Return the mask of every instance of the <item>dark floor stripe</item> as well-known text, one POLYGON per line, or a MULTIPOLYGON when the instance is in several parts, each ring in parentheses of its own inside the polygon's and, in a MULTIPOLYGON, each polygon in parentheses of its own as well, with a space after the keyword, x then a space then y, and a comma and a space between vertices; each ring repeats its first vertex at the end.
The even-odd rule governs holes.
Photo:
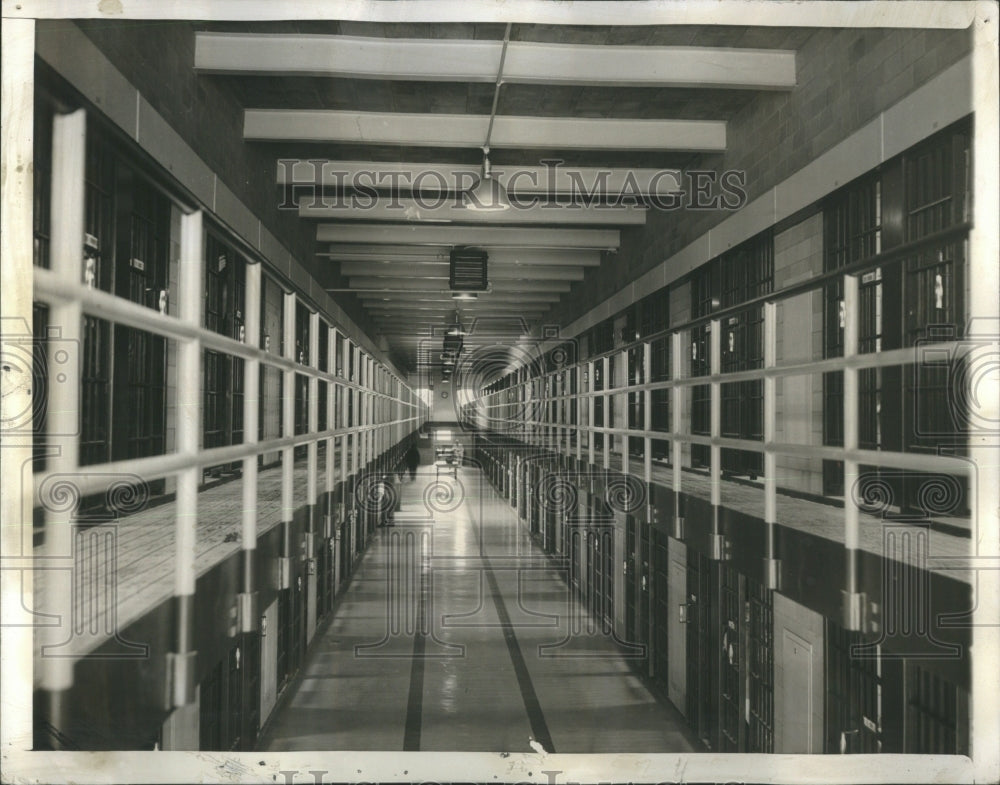
MULTIPOLYGON (((474 515, 470 515, 481 558, 486 570, 486 576, 501 625, 505 641, 528 718, 534 740, 541 744, 547 753, 555 753, 555 748, 539 701, 505 604, 483 544, 480 529, 482 523, 474 515)), ((484 498, 483 487, 489 487, 485 482, 485 473, 479 471, 480 498, 484 498)))
POLYGON ((483 558, 486 568, 487 579, 502 628, 505 641, 513 667, 534 739, 542 745, 547 753, 555 753, 555 748, 539 701, 505 604, 488 559, 484 553, 483 558))
POLYGON ((403 751, 419 751, 420 747, 422 723, 422 706, 424 675, 424 659, 426 639, 425 626, 425 607, 426 595, 425 578, 421 570, 417 617, 411 665, 410 681, 403 744, 403 751))

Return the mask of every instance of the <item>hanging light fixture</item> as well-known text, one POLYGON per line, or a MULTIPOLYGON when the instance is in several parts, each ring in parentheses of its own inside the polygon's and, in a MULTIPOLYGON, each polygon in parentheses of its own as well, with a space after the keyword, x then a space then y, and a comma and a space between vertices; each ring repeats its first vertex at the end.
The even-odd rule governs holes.
POLYGON ((466 209, 483 212, 501 211, 510 209, 511 205, 505 188, 492 176, 489 158, 489 145, 498 105, 500 90, 503 83, 502 76, 512 25, 508 22, 504 36, 496 79, 492 106, 485 140, 482 147, 483 153, 482 174, 478 181, 463 197, 463 202, 466 209))
POLYGON ((489 147, 484 147, 482 174, 475 186, 464 196, 464 204, 467 209, 481 212, 494 211, 501 211, 510 209, 511 205, 505 188, 496 178, 492 176, 489 158, 489 147))

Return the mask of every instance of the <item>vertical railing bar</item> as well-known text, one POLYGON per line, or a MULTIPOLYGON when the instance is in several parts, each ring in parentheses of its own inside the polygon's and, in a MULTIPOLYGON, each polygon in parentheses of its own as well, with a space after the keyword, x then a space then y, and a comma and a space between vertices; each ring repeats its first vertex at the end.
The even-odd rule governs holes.
MULTIPOLYGON (((327 498, 331 500, 331 505, 335 486, 335 467, 336 463, 335 448, 335 440, 332 436, 327 439, 326 456, 326 486, 327 498)), ((327 359, 327 367, 335 372, 335 364, 337 332, 335 328, 328 326, 327 359)), ((328 382, 326 405, 328 427, 332 427, 335 420, 335 382, 328 382)), ((328 507, 325 523, 324 536, 331 537, 332 516, 328 507)))
MULTIPOLYGON (((602 427, 606 428, 610 427, 611 394, 610 389, 610 356, 607 355, 601 359, 603 370, 602 401, 603 412, 602 427)), ((604 468, 610 468, 610 446, 612 435, 605 433, 602 440, 602 456, 604 468)))
MULTIPOLYGON (((711 414, 710 429, 712 438, 717 440, 721 435, 721 383, 716 379, 721 371, 721 322, 716 319, 711 321, 710 334, 710 373, 714 380, 710 384, 710 410, 711 414)), ((721 502, 721 448, 713 443, 710 448, 711 502, 716 512, 721 502)))
MULTIPOLYGON (((81 261, 84 230, 84 196, 86 141, 86 112, 80 109, 70 114, 56 115, 53 122, 51 187, 51 264, 53 272, 73 282, 82 279, 81 261)), ((79 301, 53 301, 49 309, 50 334, 65 345, 75 347, 65 353, 65 362, 56 362, 55 351, 47 351, 47 379, 49 383, 46 417, 46 430, 49 471, 72 478, 79 470, 80 400, 80 358, 82 354, 82 310, 79 301)), ((59 622, 44 629, 42 639, 51 647, 59 646, 72 636, 74 570, 51 570, 46 573, 45 607, 59 622)), ((45 505, 45 555, 63 560, 74 556, 74 509, 67 509, 62 505, 45 505)), ((47 646, 42 647, 42 687, 52 693, 54 721, 66 709, 62 697, 73 683, 73 661, 70 657, 44 656, 47 646)))
MULTIPOLYGON (((307 456, 307 504, 312 507, 317 503, 318 471, 318 442, 312 442, 308 445, 307 456)), ((309 366, 315 369, 319 369, 319 341, 320 319, 318 312, 311 312, 309 316, 309 366)), ((318 432, 318 378, 310 376, 308 380, 308 410, 307 417, 309 434, 318 432)))
MULTIPOLYGON (((970 428, 966 439, 974 470, 970 472, 969 497, 973 512, 972 525, 975 532, 975 556, 997 562, 1000 552, 997 529, 1000 494, 996 456, 996 424, 1000 418, 1000 371, 996 359, 1000 309, 996 292, 1000 289, 1000 272, 995 262, 1000 256, 1000 238, 992 218, 1000 212, 1000 187, 995 174, 1000 166, 1000 145, 998 141, 1000 114, 996 101, 977 101, 971 127, 971 158, 979 175, 972 178, 969 208, 977 218, 968 238, 968 269, 975 271, 975 285, 969 287, 967 340, 973 342, 973 353, 988 346, 993 361, 976 363, 978 372, 966 384, 975 384, 975 396, 965 387, 969 409, 966 422, 979 424, 970 428)), ((1000 573, 995 568, 976 571, 971 626, 973 630, 972 646, 980 651, 971 657, 969 682, 975 685, 975 695, 969 703, 969 752, 981 780, 993 779, 1000 768, 1000 750, 995 740, 996 706, 1000 703, 995 658, 986 653, 997 649, 1000 587, 1000 573)), ((973 29, 972 95, 985 96, 996 92, 997 36, 993 6, 982 6, 973 29)), ((964 362, 953 356, 952 363, 964 362)))
MULTIPOLYGON (((350 350, 350 341, 345 334, 342 338, 342 348, 341 355, 343 359, 343 372, 345 384, 341 388, 341 426, 349 429, 348 416, 351 388, 347 383, 349 378, 350 359, 347 354, 350 350)), ((341 481, 346 482, 350 472, 348 445, 349 437, 345 435, 341 440, 341 481)))
MULTIPOLYGON (((175 587, 177 669, 174 674, 173 704, 178 707, 194 701, 194 611, 197 505, 199 469, 193 466, 178 473, 176 496, 176 530, 175 587)), ((194 457, 199 451, 202 419, 202 356, 200 340, 179 341, 177 378, 181 380, 177 393, 177 452, 194 457)), ((182 217, 179 267, 179 318, 197 327, 202 323, 203 287, 203 236, 201 211, 182 217)))
MULTIPOLYGON (((775 539, 777 510, 776 478, 777 455, 769 450, 764 452, 764 515, 766 535, 765 584, 770 589, 779 589, 776 559, 776 544, 775 539)), ((777 360, 777 304, 773 302, 766 302, 763 309, 764 369, 775 367, 777 360)), ((777 412, 776 386, 778 381, 774 377, 766 376, 763 382, 764 421, 763 438, 765 445, 774 442, 776 438, 777 412)))
MULTIPOLYGON (((635 394, 643 396, 643 408, 644 414, 642 426, 647 433, 652 430, 652 394, 649 388, 635 394)), ((648 484, 652 482, 652 440, 649 436, 644 439, 644 481, 648 484)), ((651 378, 651 369, 652 347, 648 341, 643 344, 643 373, 639 383, 648 384, 651 378)))
MULTIPOLYGON (((29 338, 33 307, 31 285, 33 273, 33 205, 37 193, 33 182, 37 163, 32 145, 37 133, 33 112, 25 110, 34 99, 36 84, 35 49, 35 19, 6 19, 0 32, 3 81, 0 114, 2 169, 4 174, 0 240, 0 310, 5 336, 16 331, 29 338)), ((0 553, 8 557, 31 554, 32 501, 37 481, 23 469, 33 460, 33 446, 30 434, 14 436, 12 426, 23 415, 31 410, 33 390, 28 385, 5 385, 0 401, 0 420, 5 426, 0 475, 0 553), (25 525, 5 525, 9 522, 25 522, 25 525)), ((0 728, 0 747, 8 755, 30 745, 33 678, 25 678, 28 668, 10 667, 21 653, 32 650, 34 630, 28 626, 15 626, 20 618, 28 622, 24 609, 15 606, 14 601, 34 593, 39 577, 29 569, 7 569, 0 571, 0 593, 4 598, 2 616, 5 666, 0 673, 0 692, 7 710, 0 728)), ((26 379, 36 378, 36 374, 49 371, 35 362, 30 351, 20 361, 26 379)), ((47 674, 43 665, 37 668, 46 685, 58 683, 64 674, 47 674)), ((65 703, 63 692, 49 694, 52 710, 65 703)), ((59 712, 53 714, 53 725, 60 726, 59 712)), ((73 673, 71 663, 59 666, 73 673)), ((69 596, 57 588, 56 597, 69 596)))
MULTIPOLYGON (((681 470, 683 445, 676 437, 682 435, 683 427, 683 419, 682 415, 684 388, 679 385, 674 385, 671 389, 671 419, 672 441, 671 445, 672 457, 673 488, 675 496, 675 516, 679 517, 682 476, 681 470)), ((679 330, 671 335, 671 349, 672 379, 676 381, 681 379, 683 375, 682 358, 682 334, 679 330)))
MULTIPOLYGON (((291 554, 291 524, 294 514, 294 448, 289 447, 282 450, 282 470, 281 497, 282 519, 282 556, 288 558, 291 554)), ((295 292, 285 292, 283 299, 283 336, 282 353, 285 359, 295 361, 296 297, 295 292)), ((295 433, 295 390, 296 374, 292 369, 283 372, 283 388, 282 413, 283 435, 287 437, 295 433)))
MULTIPOLYGON (((856 503, 853 485, 858 479, 859 466, 856 461, 844 460, 844 540, 847 575, 846 584, 845 628, 858 629, 860 624, 855 603, 858 583, 857 566, 857 552, 859 545, 859 509, 856 503)), ((845 451, 849 452, 857 449, 859 430, 858 386, 859 372, 856 368, 845 367, 843 371, 843 438, 845 451)), ((843 355, 845 359, 855 356, 858 352, 860 310, 859 305, 859 282, 857 277, 849 274, 843 278, 844 323, 843 355)))
MULTIPOLYGON (((768 524, 768 542, 773 545, 773 525, 776 520, 776 454, 765 450, 764 460, 765 523, 768 524)), ((769 302, 764 305, 763 319, 764 345, 764 368, 773 368, 775 364, 777 347, 776 341, 777 329, 776 321, 777 305, 773 302, 769 302)), ((766 376, 763 382, 764 402, 764 431, 763 436, 765 444, 776 441, 776 378, 766 376)))
MULTIPOLYGON (((253 557, 256 548, 258 511, 258 455, 253 455, 243 459, 243 492, 241 546, 244 552, 243 591, 250 594, 254 590, 253 557)), ((244 336, 247 344, 256 348, 260 343, 262 280, 262 264, 249 262, 246 267, 244 336)), ((259 439, 260 377, 260 361, 255 359, 246 359, 244 363, 244 442, 248 444, 257 443, 259 439)))

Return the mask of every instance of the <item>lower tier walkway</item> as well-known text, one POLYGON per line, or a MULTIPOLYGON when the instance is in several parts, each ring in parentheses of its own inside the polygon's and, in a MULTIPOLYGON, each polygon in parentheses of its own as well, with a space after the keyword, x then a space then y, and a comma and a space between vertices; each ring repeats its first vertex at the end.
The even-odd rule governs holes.
POLYGON ((412 483, 408 478, 400 485, 401 503, 395 526, 379 530, 327 626, 319 630, 299 676, 288 688, 260 744, 265 750, 387 750, 531 752, 533 740, 549 753, 694 752, 689 732, 677 711, 657 699, 630 668, 624 651, 589 619, 560 572, 519 526, 514 510, 495 493, 477 468, 461 468, 455 479, 435 476, 433 467, 423 466, 412 483))

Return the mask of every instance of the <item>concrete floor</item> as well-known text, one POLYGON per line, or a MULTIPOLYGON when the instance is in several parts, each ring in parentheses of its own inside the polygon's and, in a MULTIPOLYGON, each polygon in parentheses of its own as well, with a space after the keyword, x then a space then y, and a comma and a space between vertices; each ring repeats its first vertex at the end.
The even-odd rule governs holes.
POLYGON ((400 487, 401 507, 395 527, 380 529, 328 624, 320 628, 300 675, 288 688, 260 744, 266 750, 318 750, 531 751, 532 738, 550 753, 693 752, 692 737, 676 709, 659 701, 637 678, 611 637, 595 630, 556 568, 518 525, 514 510, 492 490, 477 468, 460 468, 457 479, 435 477, 433 468, 424 465, 412 484, 408 477, 400 487))

